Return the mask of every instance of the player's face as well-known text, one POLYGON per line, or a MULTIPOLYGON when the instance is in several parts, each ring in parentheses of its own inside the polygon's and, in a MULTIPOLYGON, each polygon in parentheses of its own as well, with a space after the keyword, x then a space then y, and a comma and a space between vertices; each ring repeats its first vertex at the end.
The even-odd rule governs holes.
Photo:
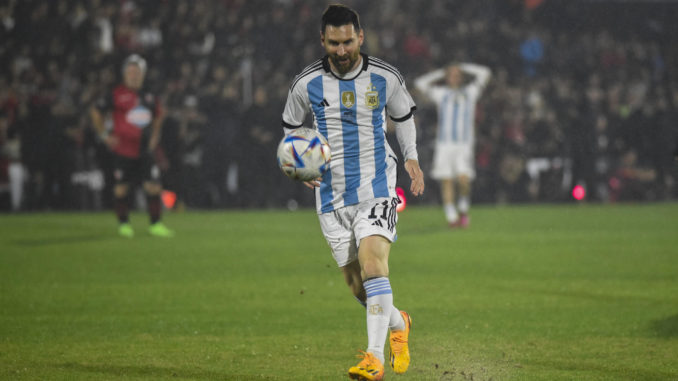
POLYGON ((450 66, 447 71, 447 79, 448 85, 454 88, 458 87, 461 85, 462 81, 462 73, 458 66, 450 66))
POLYGON ((337 26, 327 25, 323 34, 321 32, 321 41, 329 57, 330 64, 335 71, 342 75, 347 73, 356 68, 360 60, 360 49, 364 38, 363 31, 356 32, 353 24, 345 24, 347 25, 337 26))
POLYGON ((129 64, 125 67, 124 74, 124 81, 126 86, 133 89, 140 89, 143 83, 144 75, 141 69, 138 65, 134 64, 129 64))

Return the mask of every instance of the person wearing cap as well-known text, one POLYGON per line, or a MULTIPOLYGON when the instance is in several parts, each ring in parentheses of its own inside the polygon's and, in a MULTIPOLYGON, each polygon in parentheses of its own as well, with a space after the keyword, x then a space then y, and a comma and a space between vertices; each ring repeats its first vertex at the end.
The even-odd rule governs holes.
POLYGON ((122 68, 123 82, 111 90, 90 109, 92 124, 102 143, 106 145, 112 152, 115 183, 113 190, 115 211, 119 222, 118 232, 122 237, 133 238, 134 230, 130 223, 129 216, 131 188, 141 184, 146 195, 148 211, 150 220, 149 233, 154 236, 163 237, 170 237, 175 234, 160 221, 162 213, 160 171, 154 161, 153 154, 159 143, 161 130, 164 118, 164 110, 156 97, 143 89, 144 78, 147 70, 146 60, 135 53, 124 61, 122 68), (106 119, 109 115, 113 126, 107 129, 106 119))

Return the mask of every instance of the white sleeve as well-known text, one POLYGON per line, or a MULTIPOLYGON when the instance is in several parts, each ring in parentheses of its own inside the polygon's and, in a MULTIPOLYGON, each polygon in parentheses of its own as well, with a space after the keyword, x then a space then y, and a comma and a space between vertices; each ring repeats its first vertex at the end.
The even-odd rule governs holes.
POLYGON ((303 91, 303 86, 300 87, 298 83, 294 88, 290 89, 282 116, 282 125, 287 129, 294 129, 302 126, 306 118, 309 109, 308 106, 308 95, 306 91, 303 91))
POLYGON ((393 121, 398 122, 411 118, 416 107, 415 103, 407 89, 404 80, 401 84, 397 79, 394 79, 391 88, 393 89, 387 97, 387 103, 386 105, 388 114, 393 121))
POLYGON ((418 155, 416 145, 416 130, 414 120, 415 119, 411 117, 406 120, 401 122, 394 122, 396 135, 400 148, 405 160, 418 160, 418 155))
POLYGON ((430 72, 423 75, 415 79, 414 85, 417 90, 424 95, 428 97, 435 102, 439 102, 443 98, 444 94, 444 89, 440 86, 434 86, 433 84, 445 78, 445 69, 440 68, 430 72))
POLYGON ((414 84, 417 90, 423 93, 429 93, 434 83, 444 78, 445 77, 445 73, 444 69, 437 69, 416 78, 414 84))

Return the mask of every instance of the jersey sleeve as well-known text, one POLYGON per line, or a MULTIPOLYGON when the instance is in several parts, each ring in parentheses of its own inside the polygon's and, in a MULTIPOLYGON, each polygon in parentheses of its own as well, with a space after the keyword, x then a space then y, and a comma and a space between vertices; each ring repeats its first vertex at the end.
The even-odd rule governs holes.
POLYGON ((445 88, 434 84, 445 78, 445 69, 436 69, 415 79, 414 84, 416 89, 422 94, 426 96, 436 103, 440 103, 445 95, 445 88))
POLYGON ((308 95, 304 88, 299 82, 294 87, 290 89, 282 116, 282 123, 283 127, 292 129, 297 128, 302 126, 306 118, 308 111, 308 95))
POLYGON ((413 114, 414 110, 416 110, 416 105, 413 99, 407 89, 404 81, 400 82, 396 77, 391 80, 391 88, 393 89, 387 99, 387 107, 388 113, 392 120, 399 122, 409 119, 413 114))

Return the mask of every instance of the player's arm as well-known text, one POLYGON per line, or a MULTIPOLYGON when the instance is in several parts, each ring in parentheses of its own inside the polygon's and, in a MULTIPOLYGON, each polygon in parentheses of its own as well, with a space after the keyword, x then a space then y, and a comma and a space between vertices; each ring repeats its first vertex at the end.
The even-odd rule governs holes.
POLYGON ((410 190, 413 195, 417 196, 423 194, 425 186, 423 173, 419 165, 416 144, 416 130, 414 121, 414 117, 410 115, 410 117, 404 120, 392 119, 395 127, 396 136, 402 153, 405 160, 404 166, 411 180, 411 186, 410 190))
POLYGON ((476 64, 468 63, 464 63, 459 66, 460 70, 466 73, 471 74, 474 78, 473 84, 477 86, 482 89, 487 85, 491 76, 491 70, 486 66, 476 64))
POLYGON ((420 92, 424 94, 429 94, 433 88, 433 84, 445 78, 445 69, 437 69, 421 76, 415 79, 414 84, 416 89, 420 92))
MULTIPOLYGON (((283 134, 288 134, 293 130, 302 127, 307 115, 310 106, 307 94, 302 90, 301 86, 295 86, 289 90, 289 91, 282 117, 283 134)), ((320 185, 321 178, 315 180, 303 182, 305 186, 311 189, 321 186, 320 185)))
POLYGON ((158 103, 155 108, 155 114, 151 126, 151 136, 149 142, 149 152, 153 152, 159 144, 161 136, 161 132, 162 128, 165 118, 166 113, 163 107, 158 103))
POLYGON ((97 105, 93 105, 90 109, 90 117, 92 124, 92 126, 100 140, 110 148, 114 147, 117 143, 117 138, 109 133, 105 127, 102 100, 97 105))
POLYGON ((405 160, 404 166, 411 180, 411 185, 410 190, 413 195, 417 196, 422 194, 424 190, 424 177, 419 165, 416 144, 416 130, 414 120, 414 113, 416 106, 406 87, 405 82, 396 76, 389 79, 389 84, 387 98, 387 108, 390 118, 393 122, 398 142, 405 160))

